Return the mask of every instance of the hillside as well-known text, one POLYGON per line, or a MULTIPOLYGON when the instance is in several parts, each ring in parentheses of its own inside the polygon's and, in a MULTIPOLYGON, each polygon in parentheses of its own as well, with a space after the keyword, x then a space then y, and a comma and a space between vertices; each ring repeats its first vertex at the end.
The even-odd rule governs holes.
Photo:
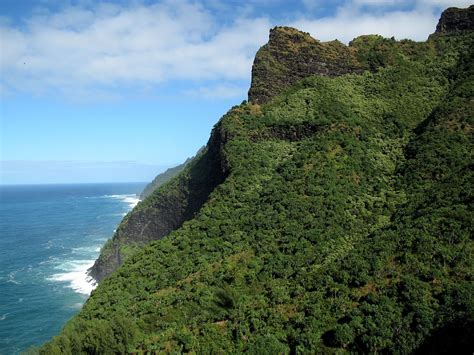
MULTIPOLYGON (((179 174, 194 157, 190 158, 187 158, 183 163, 168 169, 162 173, 158 174, 148 185, 146 185, 144 189, 140 195, 140 200, 143 200, 150 195, 158 188, 162 185, 166 183, 179 174)), ((196 154, 197 155, 204 151, 205 147, 203 145, 196 154)))
POLYGON ((186 165, 192 158, 189 158, 183 163, 168 169, 162 173, 161 173, 154 178, 153 181, 146 185, 144 189, 140 195, 140 200, 144 200, 147 197, 153 193, 153 191, 173 178, 179 174, 183 170, 186 165))
POLYGON ((474 326, 473 160, 474 82, 474 5, 467 9, 449 9, 444 12, 435 32, 426 42, 398 41, 371 35, 355 38, 348 47, 339 42, 320 42, 288 26, 272 29, 269 42, 256 55, 248 101, 234 107, 215 125, 206 148, 189 163, 180 174, 157 189, 124 218, 113 239, 104 247, 91 275, 101 281, 79 314, 67 324, 60 334, 40 349, 41 354, 70 353, 186 352, 205 353, 334 353, 338 352, 375 353, 472 353, 474 326))

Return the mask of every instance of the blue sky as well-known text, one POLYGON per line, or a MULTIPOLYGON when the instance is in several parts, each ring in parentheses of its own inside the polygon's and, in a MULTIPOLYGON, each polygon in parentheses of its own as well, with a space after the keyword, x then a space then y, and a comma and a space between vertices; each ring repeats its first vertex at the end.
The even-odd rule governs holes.
POLYGON ((267 41, 269 29, 276 25, 289 25, 308 32, 320 40, 338 39, 346 43, 359 34, 377 33, 390 37, 424 40, 433 32, 442 9, 451 6, 468 6, 470 1, 442 0, 345 0, 329 1, 309 0, 293 1, 271 0, 229 1, 207 0, 131 1, 1 0, 0 8, 0 184, 149 181, 158 173, 185 160, 206 143, 213 125, 232 106, 246 99, 253 57, 258 48, 267 41))

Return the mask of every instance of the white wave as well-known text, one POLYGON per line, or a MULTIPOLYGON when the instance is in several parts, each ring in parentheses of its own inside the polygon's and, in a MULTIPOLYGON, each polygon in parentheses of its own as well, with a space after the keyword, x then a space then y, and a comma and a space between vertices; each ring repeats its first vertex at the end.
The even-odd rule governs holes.
POLYGON ((45 249, 49 249, 54 245, 54 241, 52 240, 48 240, 47 242, 42 245, 45 245, 45 249))
POLYGON ((125 215, 129 212, 121 212, 119 213, 115 213, 111 215, 113 216, 122 217, 127 216, 125 215))
POLYGON ((95 254, 99 252, 101 247, 100 245, 93 245, 95 246, 82 247, 72 248, 72 253, 77 254, 85 254, 83 253, 89 254, 93 253, 95 254))
POLYGON ((136 197, 129 197, 123 200, 124 202, 128 204, 131 209, 135 207, 140 201, 140 199, 139 198, 135 196, 136 197))
POLYGON ((21 282, 20 282, 16 280, 15 279, 16 271, 15 271, 8 273, 8 278, 7 283, 12 283, 17 285, 21 285, 21 282))
POLYGON ((105 198, 110 198, 120 200, 128 204, 130 208, 131 209, 135 207, 138 203, 140 201, 139 197, 135 194, 124 194, 120 195, 107 195, 101 196, 105 198))
POLYGON ((67 283, 65 287, 72 288, 75 292, 88 295, 95 289, 97 285, 94 279, 87 274, 87 270, 94 265, 94 260, 71 260, 61 263, 54 268, 65 272, 52 274, 47 280, 53 281, 67 283))
MULTIPOLYGON (((52 262, 55 264, 54 269, 58 271, 47 278, 49 281, 65 283, 65 287, 72 288, 75 292, 88 295, 95 289, 97 285, 94 279, 87 274, 87 270, 93 266, 95 260, 89 260, 90 258, 94 258, 100 251, 100 246, 96 245, 91 246, 73 248, 72 251, 76 258, 84 258, 79 260, 64 260, 60 262, 56 259, 52 259, 39 264, 52 262)), ((129 209, 134 208, 140 200, 136 194, 116 194, 114 195, 107 195, 91 197, 85 197, 90 199, 95 198, 100 198, 115 199, 127 204, 129 209)), ((53 243, 52 239, 45 244, 48 249, 53 243)), ((105 241, 107 238, 96 238, 95 241, 105 241)), ((126 212, 122 215, 125 216, 126 212)), ((96 217, 100 218, 101 216, 96 217)))
POLYGON ((10 313, 6 313, 4 314, 0 317, 0 321, 2 321, 6 319, 8 314, 10 313))

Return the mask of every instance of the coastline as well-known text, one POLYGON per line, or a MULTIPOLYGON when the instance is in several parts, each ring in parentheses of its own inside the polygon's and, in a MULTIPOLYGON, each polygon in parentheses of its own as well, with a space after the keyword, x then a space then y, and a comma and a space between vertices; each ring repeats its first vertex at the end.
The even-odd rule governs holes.
MULTIPOLYGON (((98 283, 88 272, 100 254, 100 251, 103 246, 111 236, 100 245, 96 245, 89 247, 76 248, 76 250, 81 249, 90 252, 90 249, 93 249, 93 258, 89 259, 83 259, 73 260, 56 266, 55 268, 64 272, 56 273, 47 278, 50 281, 65 283, 64 287, 71 288, 75 292, 87 296, 97 287, 98 283)), ((121 214, 122 218, 135 207, 140 201, 139 194, 114 194, 97 197, 118 200, 128 205, 128 211, 121 214)))

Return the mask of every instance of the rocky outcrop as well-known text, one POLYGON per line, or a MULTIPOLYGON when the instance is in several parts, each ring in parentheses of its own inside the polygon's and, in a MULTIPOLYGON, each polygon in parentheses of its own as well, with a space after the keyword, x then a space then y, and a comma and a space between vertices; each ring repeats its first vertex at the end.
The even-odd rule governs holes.
POLYGON ((472 31, 474 30, 474 5, 471 5, 470 7, 462 9, 453 7, 447 9, 443 12, 436 28, 436 32, 434 33, 447 35, 454 34, 459 34, 472 31))
POLYGON ((338 41, 326 42, 321 42, 313 38, 307 33, 288 27, 275 27, 270 31, 269 42, 257 52, 252 69, 252 83, 248 94, 250 102, 261 104, 266 102, 273 97, 303 78, 313 75, 332 76, 337 76, 353 72, 361 71, 362 67, 356 56, 356 50, 338 41))
POLYGON ((162 189, 158 188, 135 208, 130 214, 126 216, 118 228, 113 238, 104 246, 99 257, 89 271, 89 275, 99 282, 119 267, 130 253, 130 249, 136 246, 140 246, 155 240, 160 239, 179 227, 186 221, 193 218, 195 214, 206 201, 216 186, 223 182, 227 175, 229 170, 223 151, 224 143, 230 138, 218 124, 213 131, 206 148, 191 161, 187 165, 183 172, 162 189))
MULTIPOLYGON (((383 37, 374 40, 373 36, 363 36, 353 41, 347 46, 337 40, 329 42, 321 42, 313 38, 309 34, 290 27, 275 27, 270 31, 269 42, 259 49, 254 60, 252 71, 252 81, 248 96, 250 102, 260 104, 265 103, 302 79, 311 75, 332 76, 337 76, 365 70, 375 70, 385 63, 369 63, 363 52, 367 47, 366 43, 361 46, 359 42, 383 42, 383 37)), ((468 8, 463 9, 455 8, 449 8, 443 12, 436 29, 436 34, 441 35, 461 34, 473 31, 474 27, 474 4, 468 8)), ((384 53, 386 42, 377 50, 370 47, 370 52, 382 57, 388 53, 384 53)))

